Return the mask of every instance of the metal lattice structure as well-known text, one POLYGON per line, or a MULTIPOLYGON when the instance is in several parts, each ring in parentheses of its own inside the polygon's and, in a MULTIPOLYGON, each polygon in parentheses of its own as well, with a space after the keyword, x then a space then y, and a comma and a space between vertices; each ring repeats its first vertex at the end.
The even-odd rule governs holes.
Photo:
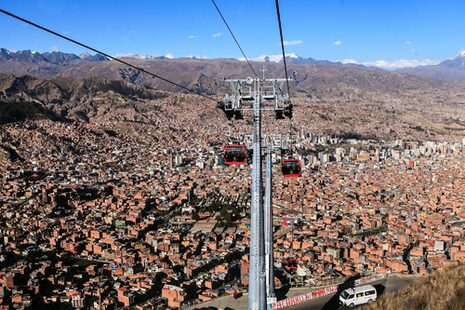
MULTIPOLYGON (((273 103, 273 107, 266 108, 269 110, 273 110, 276 114, 276 119, 282 119, 286 117, 292 118, 293 107, 288 94, 283 94, 282 87, 286 80, 284 79, 261 79, 248 77, 247 79, 229 79, 224 81, 229 82, 231 89, 231 94, 227 95, 223 101, 219 103, 219 107, 225 112, 228 119, 242 119, 244 110, 253 110, 253 104, 251 108, 249 106, 258 96, 262 102, 262 100, 273 103)), ((261 107, 259 108, 262 110, 265 108, 261 107)))
POLYGON ((249 283, 248 308, 252 310, 271 308, 271 304, 276 300, 274 295, 273 248, 272 197, 272 172, 271 153, 277 140, 280 147, 283 147, 283 137, 274 140, 266 149, 267 160, 266 171, 266 197, 264 202, 263 191, 262 162, 262 146, 261 117, 262 110, 273 110, 277 119, 281 119, 285 116, 292 117, 292 106, 288 95, 283 95, 281 88, 286 79, 263 79, 250 77, 246 79, 231 79, 225 81, 230 83, 231 91, 219 105, 229 119, 242 119, 246 110, 252 110, 253 126, 253 133, 251 137, 253 154, 252 163, 252 183, 250 233, 249 283), (264 107, 271 103, 273 107, 264 107))
POLYGON ((271 309, 273 303, 276 302, 274 280, 274 265, 273 242, 273 214, 272 191, 272 156, 273 148, 271 145, 267 145, 266 150, 266 165, 265 163, 266 170, 264 215, 264 222, 265 260, 266 286, 267 306, 271 309))

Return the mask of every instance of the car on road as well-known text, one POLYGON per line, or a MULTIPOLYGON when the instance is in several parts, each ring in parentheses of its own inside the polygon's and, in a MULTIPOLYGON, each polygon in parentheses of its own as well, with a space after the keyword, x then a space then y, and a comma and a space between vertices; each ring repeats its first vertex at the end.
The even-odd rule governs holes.
POLYGON ((355 307, 353 306, 374 302, 377 298, 377 292, 374 286, 370 285, 363 286, 352 288, 347 289, 342 292, 339 297, 339 303, 344 306, 355 307))

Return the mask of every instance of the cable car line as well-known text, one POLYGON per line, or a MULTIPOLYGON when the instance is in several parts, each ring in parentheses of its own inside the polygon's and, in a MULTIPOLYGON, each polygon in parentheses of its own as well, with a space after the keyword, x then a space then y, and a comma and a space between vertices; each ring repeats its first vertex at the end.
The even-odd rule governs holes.
POLYGON ((284 65, 286 82, 288 94, 290 100, 290 92, 288 75, 286 58, 285 54, 285 50, 283 36, 281 19, 280 15, 279 2, 278 0, 275 0, 276 5, 276 9, 278 21, 280 36, 281 45, 282 49, 283 61, 284 65))
POLYGON ((212 2, 221 18, 229 31, 236 44, 240 50, 250 68, 254 74, 257 78, 260 78, 256 72, 253 68, 248 58, 240 45, 233 32, 223 15, 216 3, 215 0, 212 0, 212 2))
POLYGON ((198 95, 202 97, 213 101, 218 102, 219 101, 212 97, 208 96, 196 91, 177 83, 151 72, 120 59, 116 57, 110 55, 97 49, 66 36, 40 25, 21 17, 6 11, 0 8, 0 12, 13 18, 23 22, 56 36, 75 44, 97 53, 102 55, 108 58, 135 69, 141 72, 156 78, 183 89, 187 91, 198 95))
MULTIPOLYGON (((301 160, 295 157, 293 153, 292 144, 293 144, 292 137, 293 124, 292 123, 292 117, 289 125, 290 147, 290 155, 286 156, 287 158, 282 160, 282 173, 285 178, 295 178, 301 176, 302 166, 301 160)), ((280 13, 279 4, 279 0, 275 0, 277 17, 278 21, 280 36, 283 60, 286 82, 287 89, 289 100, 291 96, 290 91, 288 74, 287 65, 283 35, 281 18, 280 13)))

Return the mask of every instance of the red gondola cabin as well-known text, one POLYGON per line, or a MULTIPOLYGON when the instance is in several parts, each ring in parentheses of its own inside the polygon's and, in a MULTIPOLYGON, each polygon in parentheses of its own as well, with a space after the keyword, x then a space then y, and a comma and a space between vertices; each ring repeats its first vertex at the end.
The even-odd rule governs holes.
POLYGON ((224 146, 224 161, 226 165, 241 165, 246 163, 247 157, 247 150, 244 145, 240 144, 229 144, 224 146))
POLYGON ((298 159, 284 159, 282 162, 282 172, 283 176, 288 178, 299 177, 301 176, 301 172, 302 168, 301 165, 301 161, 298 159))

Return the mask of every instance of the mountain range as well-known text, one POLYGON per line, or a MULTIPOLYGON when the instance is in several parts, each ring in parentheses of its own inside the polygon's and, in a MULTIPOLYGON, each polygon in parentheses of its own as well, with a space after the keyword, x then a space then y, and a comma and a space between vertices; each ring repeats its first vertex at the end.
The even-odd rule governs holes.
MULTIPOLYGON (((445 60, 435 65, 421 66, 412 67, 395 70, 389 70, 394 71, 401 73, 405 73, 434 80, 445 81, 465 80, 465 51, 463 51, 454 58, 445 60)), ((303 65, 310 64, 335 64, 369 69, 374 70, 383 70, 383 67, 369 66, 351 62, 347 63, 339 62, 334 62, 326 60, 317 60, 311 57, 305 58, 292 53, 286 55, 286 63, 303 65)), ((253 60, 263 62, 267 62, 282 63, 284 58, 280 55, 272 55, 270 56, 264 55, 253 60)))
POLYGON ((4 48, 0 48, 0 62, 9 62, 7 61, 15 62, 38 63, 42 62, 59 65, 69 65, 85 62, 104 61, 108 59, 100 54, 91 55, 87 53, 84 53, 79 56, 71 53, 66 53, 57 51, 41 53, 29 50, 17 51, 10 51, 4 48))
MULTIPOLYGON (((401 73, 405 73, 428 79, 443 81, 452 81, 465 80, 465 51, 463 51, 454 58, 445 60, 436 65, 420 66, 398 69, 397 72, 401 73)), ((305 58, 295 55, 286 56, 287 62, 293 64, 343 64, 340 62, 332 62, 325 60, 316 60, 312 58, 305 58)), ((362 67, 374 70, 381 70, 382 68, 370 66, 365 66, 361 64, 357 64, 347 63, 346 66, 351 66, 362 67)), ((271 61, 270 58, 265 57, 263 61, 271 61)), ((281 56, 277 62, 282 62, 282 58, 281 56)))
MULTIPOLYGON (((322 83, 328 88, 334 88, 334 84, 374 84, 373 79, 380 82, 384 79, 402 79, 411 80, 414 76, 431 81, 454 81, 465 80, 465 51, 453 58, 434 65, 400 69, 396 71, 387 71, 377 67, 369 67, 357 64, 347 64, 301 57, 295 54, 287 54, 286 59, 290 66, 290 75, 296 79, 293 83, 299 91, 311 92, 318 96, 318 91, 322 83), (362 81, 366 78, 371 80, 362 81)), ((41 53, 28 50, 18 51, 10 51, 4 48, 0 48, 0 72, 7 73, 26 74, 38 77, 69 77, 77 79, 95 77, 110 79, 122 79, 131 83, 147 85, 168 90, 176 90, 163 82, 154 80, 142 75, 138 70, 124 67, 99 54, 91 55, 86 53, 79 55, 57 51, 41 53)), ((184 85, 202 91, 213 92, 218 88, 222 78, 250 76, 250 71, 245 62, 233 59, 174 58, 139 55, 119 55, 136 65, 155 72, 184 85)), ((278 55, 270 56, 262 56, 251 62, 258 67, 264 67, 267 76, 282 76, 282 57, 278 55)), ((387 86, 380 85, 382 89, 387 86)), ((351 87, 342 87, 346 89, 351 87)))
MULTIPOLYGON (((385 93, 394 94, 409 90, 432 86, 437 82, 405 74, 360 66, 348 65, 326 61, 321 61, 295 56, 289 58, 289 75, 292 79, 291 85, 295 95, 308 96, 312 98, 335 98, 344 99, 369 97, 376 93, 385 93)), ((76 55, 62 52, 40 53, 29 51, 22 51, 12 52, 5 49, 0 49, 0 73, 10 73, 18 75, 28 75, 44 78, 70 78, 79 80, 93 78, 99 78, 111 80, 122 80, 136 85, 170 91, 179 91, 179 88, 158 79, 142 74, 139 70, 127 67, 115 61, 108 60, 104 57, 97 55, 76 55)), ((250 69, 246 62, 235 59, 206 59, 190 58, 144 57, 124 56, 123 59, 137 66, 166 78, 174 82, 201 92, 212 94, 223 93, 227 90, 228 85, 224 82, 224 78, 243 78, 251 75, 250 69)), ((284 77, 283 66, 278 62, 265 59, 261 62, 252 62, 254 66, 265 70, 266 77, 284 77)))
POLYGON ((465 51, 460 52, 455 58, 446 60, 436 65, 413 67, 415 68, 406 68, 398 71, 426 78, 435 80, 450 81, 465 80, 465 51))
POLYGON ((82 65, 82 64, 91 62, 102 62, 107 61, 107 58, 99 54, 92 55, 84 53, 79 56, 71 53, 66 53, 57 51, 41 53, 29 50, 17 51, 10 51, 4 48, 0 48, 0 72, 24 73, 39 76, 54 76, 59 74, 63 68, 82 65))

